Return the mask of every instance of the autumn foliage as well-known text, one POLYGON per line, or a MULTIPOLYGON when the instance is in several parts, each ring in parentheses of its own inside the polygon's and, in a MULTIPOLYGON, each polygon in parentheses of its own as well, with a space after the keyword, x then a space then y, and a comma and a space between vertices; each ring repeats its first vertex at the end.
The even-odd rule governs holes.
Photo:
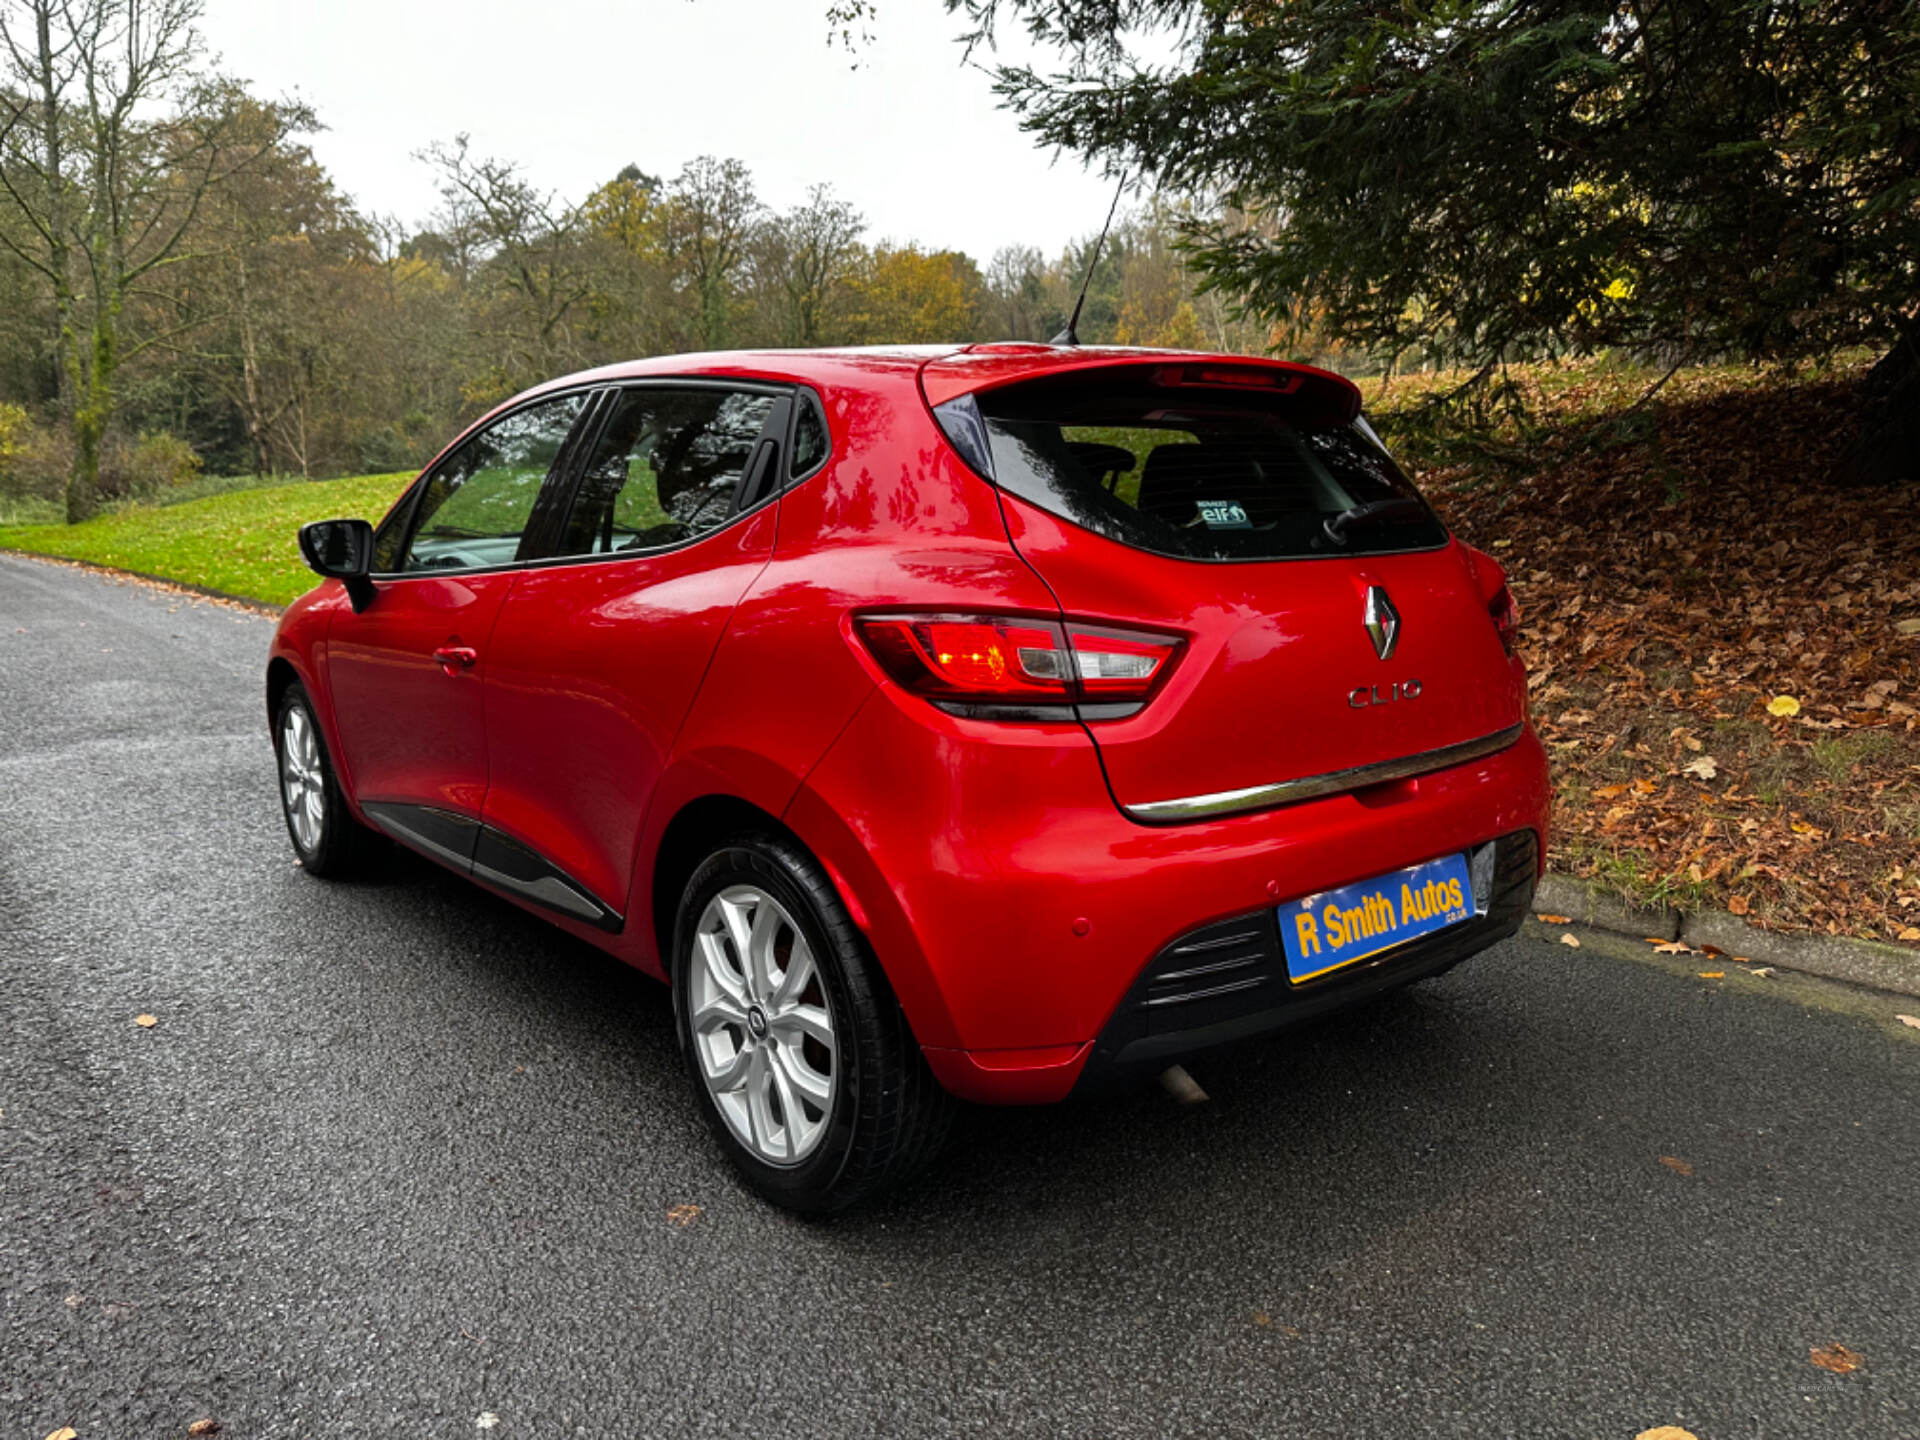
POLYGON ((1550 366, 1513 373, 1532 418, 1487 441, 1437 442, 1412 419, 1447 377, 1411 377, 1367 391, 1456 532, 1502 559, 1520 604, 1536 719, 1553 757, 1557 786, 1554 867, 1599 880, 1633 898, 1731 910, 1767 926, 1920 942, 1920 537, 1909 492, 1835 481, 1864 364, 1810 376, 1743 367, 1682 371, 1642 403, 1658 372, 1550 366))

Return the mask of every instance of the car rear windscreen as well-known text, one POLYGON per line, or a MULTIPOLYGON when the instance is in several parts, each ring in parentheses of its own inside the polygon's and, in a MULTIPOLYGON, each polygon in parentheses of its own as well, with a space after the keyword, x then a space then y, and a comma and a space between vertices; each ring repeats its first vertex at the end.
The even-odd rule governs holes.
MULTIPOLYGON (((1141 550, 1181 558, 1242 561, 1383 553, 1431 548, 1446 544, 1447 531, 1362 421, 1332 420, 1288 394, 1236 386, 1169 386, 1137 368, 1086 372, 1010 385, 948 403, 976 405, 994 481, 1008 491, 1098 534, 1141 550)), ((953 417, 942 413, 942 425, 954 435, 953 417)))

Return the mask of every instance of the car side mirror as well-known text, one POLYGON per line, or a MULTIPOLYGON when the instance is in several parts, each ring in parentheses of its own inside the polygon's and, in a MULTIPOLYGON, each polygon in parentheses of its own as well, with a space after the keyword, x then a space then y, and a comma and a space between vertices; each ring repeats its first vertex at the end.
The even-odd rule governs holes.
POLYGON ((299 530, 299 546, 306 563, 320 576, 343 580, 355 611, 363 610, 373 597, 374 589, 369 578, 373 548, 372 526, 365 519, 336 519, 309 523, 299 530))

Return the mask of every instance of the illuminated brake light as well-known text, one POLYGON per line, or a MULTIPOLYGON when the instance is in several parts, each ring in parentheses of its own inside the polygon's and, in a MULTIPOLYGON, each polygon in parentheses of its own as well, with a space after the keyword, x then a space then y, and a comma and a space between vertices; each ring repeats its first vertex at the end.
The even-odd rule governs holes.
POLYGON ((855 621, 858 635, 890 678, 908 690, 949 710, 979 718, 1030 719, 1073 719, 1075 701, 1100 702, 1099 719, 1118 718, 1139 709, 1160 685, 1182 643, 1178 639, 1138 632, 1018 617, 906 614, 860 617, 855 621))
POLYGON ((1055 704, 1064 708, 1072 702, 1071 688, 1064 674, 1063 641, 1057 626, 1049 623, 989 617, 892 615, 862 618, 856 623, 864 642, 890 676, 911 691, 935 701, 1055 704))

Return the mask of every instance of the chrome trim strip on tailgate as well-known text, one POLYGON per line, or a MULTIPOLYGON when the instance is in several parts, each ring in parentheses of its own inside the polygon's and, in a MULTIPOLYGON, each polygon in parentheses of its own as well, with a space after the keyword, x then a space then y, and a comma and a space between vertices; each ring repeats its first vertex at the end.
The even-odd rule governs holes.
POLYGON ((1494 754, 1511 746, 1521 735, 1523 726, 1518 724, 1479 738, 1412 755, 1324 774, 1223 792, 1123 806, 1124 813, 1137 820, 1162 823, 1218 817, 1332 795, 1428 773, 1494 754))

